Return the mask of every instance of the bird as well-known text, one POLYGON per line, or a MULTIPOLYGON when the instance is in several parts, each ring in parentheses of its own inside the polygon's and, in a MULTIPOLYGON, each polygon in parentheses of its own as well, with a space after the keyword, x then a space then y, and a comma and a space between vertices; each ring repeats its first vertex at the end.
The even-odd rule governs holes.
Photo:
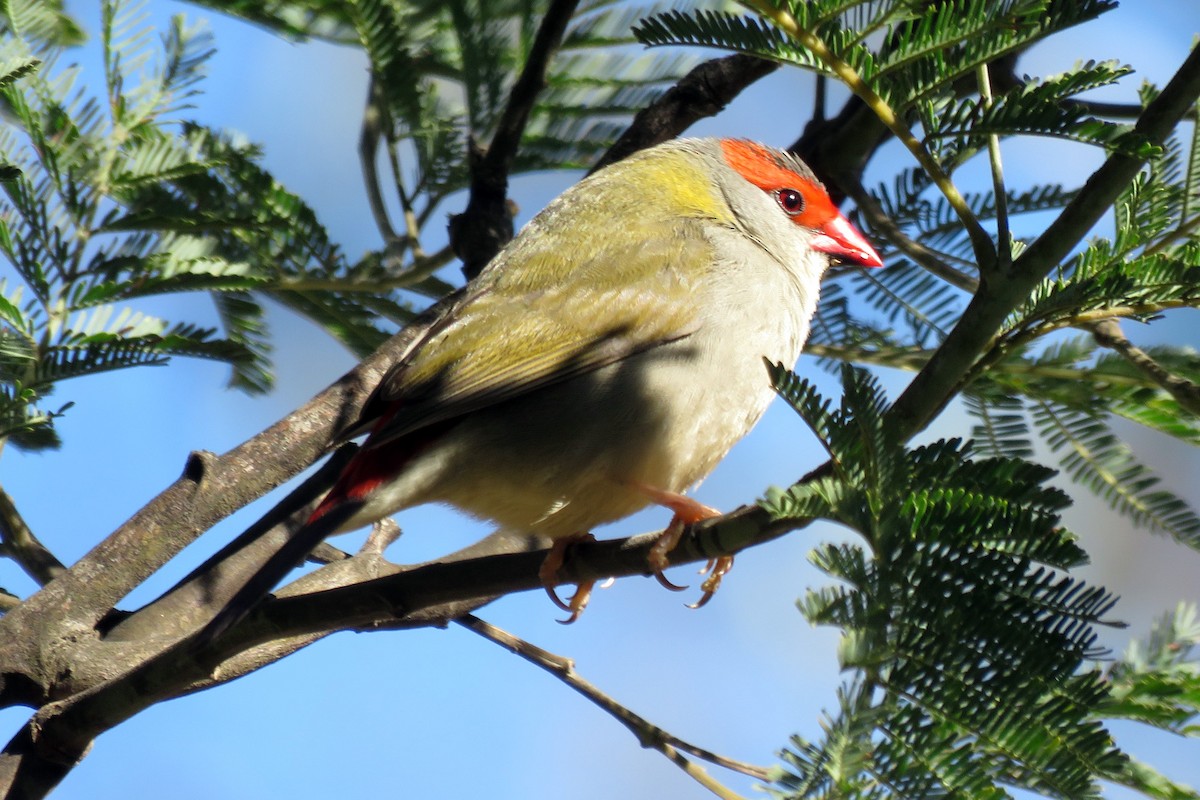
MULTIPOLYGON (((831 264, 882 267, 881 256, 837 208, 811 169, 792 153, 744 139, 684 138, 649 147, 586 177, 551 202, 479 273, 388 371, 339 440, 367 437, 310 517, 207 625, 208 635, 218 635, 239 619, 329 534, 361 528, 404 509, 428 503, 444 503, 513 531, 553 541, 541 574, 549 595, 575 619, 586 603, 590 585, 580 585, 568 604, 553 589, 565 547, 597 527, 658 503, 674 514, 650 561, 659 576, 684 525, 719 513, 686 495, 758 421, 774 396, 763 361, 796 364, 817 306, 822 276, 831 264)), ((714 563, 704 600, 732 562, 714 563)))

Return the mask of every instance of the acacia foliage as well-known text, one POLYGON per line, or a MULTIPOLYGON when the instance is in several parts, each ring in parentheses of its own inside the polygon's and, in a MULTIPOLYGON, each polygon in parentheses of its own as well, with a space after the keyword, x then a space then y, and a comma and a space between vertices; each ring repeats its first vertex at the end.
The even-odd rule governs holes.
MULTIPOLYGON (((799 605, 806 618, 841 630, 840 660, 848 675, 817 740, 793 739, 772 788, 787 797, 1003 797, 1014 787, 1053 797, 1089 797, 1107 780, 1165 799, 1196 796, 1121 752, 1105 723, 1120 718, 1194 736, 1200 685, 1191 651, 1198 634, 1194 611, 1181 607, 1117 661, 1097 666, 1096 626, 1112 622, 1114 597, 1070 574, 1087 557, 1058 519, 1070 498, 1034 454, 1048 454, 1066 474, 1139 526, 1200 545, 1200 517, 1140 462, 1114 422, 1128 421, 1191 444, 1200 442, 1200 359, 1187 346, 1132 347, 1121 335, 1120 321, 1148 323, 1200 302, 1200 137, 1185 127, 1159 139, 1089 103, 1085 92, 1126 79, 1128 67, 1088 60, 1059 75, 1035 78, 1004 72, 1024 49, 1113 8, 1110 1, 1011 0, 746 2, 745 9, 643 10, 598 0, 578 8, 522 132, 513 171, 587 166, 600 156, 638 110, 653 102, 694 63, 681 48, 697 45, 761 57, 845 83, 911 150, 920 163, 873 187, 839 176, 889 269, 835 272, 827 283, 808 349, 844 381, 840 406, 775 364, 770 379, 826 446, 828 465, 759 504, 775 523, 828 519, 857 533, 855 543, 817 546, 810 558, 837 583, 807 590, 799 605), (963 166, 995 156, 1007 138, 1049 136, 1147 163, 1115 196, 1108 233, 1086 240, 1088 226, 1069 230, 1068 255, 1048 265, 1033 261, 1043 219, 1071 209, 1089 189, 1052 183, 1010 188, 993 164, 994 189, 960 194, 953 183, 963 166), (912 433, 872 379, 847 365, 899 367, 923 373, 954 348, 962 316, 999 281, 1033 275, 1028 291, 999 311, 998 324, 937 403, 959 397, 976 420, 970 437, 909 448, 912 433)), ((270 342, 261 304, 270 297, 314 321, 357 354, 370 353, 423 304, 454 287, 433 272, 453 260, 451 250, 425 251, 422 234, 451 193, 473 186, 469 143, 495 134, 549 2, 285 1, 203 3, 294 37, 319 37, 363 49, 373 71, 362 136, 381 245, 357 260, 348 258, 308 205, 262 168, 255 147, 186 118, 213 44, 204 31, 177 18, 156 45, 137 5, 103 3, 104 85, 82 86, 78 69, 58 66, 82 31, 55 2, 11 0, 3 8, 0 99, 12 124, 0 132, 0 252, 10 270, 0 288, 0 438, 26 450, 55 446, 54 417, 70 411, 59 384, 96 372, 159 364, 182 354, 229 363, 232 385, 253 392, 271 387, 270 342), (217 305, 220 327, 159 319, 138 310, 149 295, 201 293, 217 305)), ((1129 111, 1136 119, 1161 90, 1143 85, 1129 111)))

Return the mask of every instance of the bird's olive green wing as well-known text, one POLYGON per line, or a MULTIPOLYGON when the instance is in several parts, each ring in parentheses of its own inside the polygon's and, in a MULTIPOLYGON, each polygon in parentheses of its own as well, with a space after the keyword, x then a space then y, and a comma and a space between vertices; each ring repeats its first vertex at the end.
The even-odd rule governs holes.
POLYGON ((568 379, 690 335, 697 327, 698 315, 692 297, 704 272, 695 266, 711 264, 710 244, 685 221, 655 229, 643 221, 619 239, 637 243, 618 247, 609 242, 574 242, 567 251, 541 246, 511 248, 474 283, 465 299, 434 325, 426 337, 403 362, 392 369, 369 400, 359 430, 373 422, 376 427, 369 445, 376 446, 437 422, 457 417, 568 379))

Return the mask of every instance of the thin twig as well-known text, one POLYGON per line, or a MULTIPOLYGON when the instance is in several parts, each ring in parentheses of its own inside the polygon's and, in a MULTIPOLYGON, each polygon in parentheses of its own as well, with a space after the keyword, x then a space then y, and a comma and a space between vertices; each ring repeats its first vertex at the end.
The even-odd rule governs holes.
MULTIPOLYGON (((335 291, 341 293, 353 293, 376 294, 393 289, 416 289, 415 285, 430 278, 432 273, 449 263, 455 257, 449 246, 445 246, 434 253, 414 260, 400 270, 394 272, 386 262, 392 255, 385 256, 388 275, 348 280, 344 278, 287 277, 280 280, 271 288, 283 291, 335 291)), ((444 289, 439 296, 443 295, 456 288, 444 283, 444 289)))
POLYGON ((371 76, 359 142, 359 156, 367 197, 373 218, 385 242, 390 244, 400 239, 390 222, 377 174, 376 159, 385 117, 382 95, 374 76, 371 76))
POLYGON ((973 293, 978 287, 978 282, 973 276, 956 269, 943 260, 938 252, 908 237, 859 181, 848 176, 839 176, 838 183, 854 202, 873 230, 879 232, 902 253, 934 275, 967 292, 973 293))
POLYGON ((399 151, 394 140, 390 138, 387 143, 386 150, 393 179, 405 223, 405 231, 404 240, 414 259, 418 260, 425 259, 426 255, 420 242, 420 235, 421 225, 418 221, 414 208, 413 201, 414 194, 405 189, 403 171, 401 165, 399 151))
MULTIPOLYGON (((1092 100, 1083 100, 1075 98, 1069 98, 1063 101, 1064 105, 1078 107, 1095 116, 1113 119, 1138 119, 1144 108, 1140 104, 1100 102, 1092 100)), ((1197 113, 1194 109, 1184 114, 1183 119, 1196 121, 1198 117, 1197 113)))
POLYGON ((1124 335, 1117 320, 1111 318, 1092 323, 1088 327, 1097 343, 1116 352, 1123 357, 1140 372, 1171 395, 1184 408, 1193 414, 1200 416, 1200 385, 1172 373, 1157 362, 1144 351, 1131 343, 1124 335))
POLYGON ((12 559, 33 579, 40 585, 45 585, 66 570, 64 565, 38 540, 17 509, 13 500, 6 490, 0 487, 0 555, 6 556, 12 559))
MULTIPOLYGON (((1012 247, 1008 216, 1007 199, 1000 148, 1000 140, 998 134, 992 133, 987 138, 989 161, 993 182, 993 192, 996 206, 997 242, 999 243, 996 266, 1001 273, 1006 272, 1011 267, 1012 257, 1012 247)), ((988 65, 982 62, 977 69, 978 86, 983 108, 988 110, 992 105, 993 97, 988 65)))
POLYGON ((459 625, 501 646, 556 677, 615 718, 632 732, 643 747, 659 751, 696 780, 719 797, 732 799, 741 797, 710 777, 704 769, 694 765, 682 755, 686 753, 714 764, 765 781, 770 779, 770 771, 766 768, 731 759, 691 744, 656 726, 619 703, 575 672, 573 660, 549 652, 507 632, 469 613, 455 620, 459 625))

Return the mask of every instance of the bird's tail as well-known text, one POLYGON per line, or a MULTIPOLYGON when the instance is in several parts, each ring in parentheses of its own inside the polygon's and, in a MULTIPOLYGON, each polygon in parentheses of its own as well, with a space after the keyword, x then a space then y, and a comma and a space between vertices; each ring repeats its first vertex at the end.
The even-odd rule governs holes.
POLYGON ((314 548, 330 535, 334 533, 360 509, 362 503, 349 501, 329 509, 319 516, 312 518, 293 533, 291 537, 236 591, 228 601, 194 638, 195 647, 204 647, 239 622, 294 568, 300 565, 314 548))

